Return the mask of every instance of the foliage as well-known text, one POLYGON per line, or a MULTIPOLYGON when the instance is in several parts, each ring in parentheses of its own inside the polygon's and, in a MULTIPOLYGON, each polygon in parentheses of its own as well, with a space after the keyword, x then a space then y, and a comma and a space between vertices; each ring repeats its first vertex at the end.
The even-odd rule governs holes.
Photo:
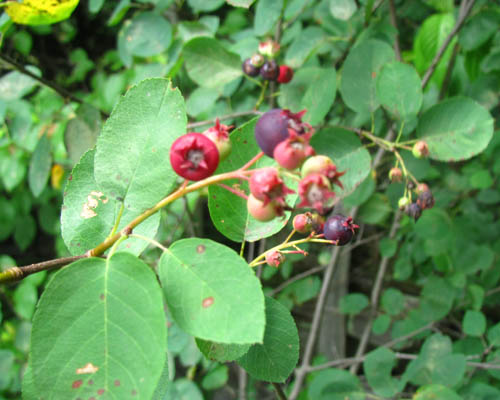
MULTIPOLYGON (((500 88, 500 5, 489 1, 373 0, 214 0, 62 1, 28 0, 4 3, 0 23, 0 191, 0 399, 79 398, 208 399, 239 392, 250 398, 264 398, 275 389, 280 399, 443 399, 488 400, 500 397, 500 326, 496 309, 500 301, 500 223, 498 219, 500 162, 499 110, 500 88), (296 237, 291 222, 300 201, 298 194, 288 195, 284 216, 263 223, 247 210, 248 177, 254 169, 276 165, 271 157, 254 158, 260 151, 253 134, 259 114, 275 107, 305 112, 302 120, 315 130, 310 143, 317 153, 329 156, 343 173, 335 190, 335 212, 351 215, 360 227, 353 246, 337 247, 316 235, 296 237), (169 162, 169 148, 180 135, 209 128, 217 118, 234 128, 229 137, 232 150, 211 178, 188 184, 178 179, 169 162), (280 43, 276 61, 294 68, 292 82, 282 85, 244 74, 241 65, 272 37, 280 43), (402 203, 420 201, 421 182, 428 185, 434 205, 418 218, 402 203), (266 264, 265 257, 271 248, 287 257, 277 268, 266 264), (389 180, 388 171, 400 167, 403 181, 389 180), (428 155, 412 152, 418 141, 426 143, 428 155)), ((285 185, 298 192, 298 172, 281 170, 285 185)))

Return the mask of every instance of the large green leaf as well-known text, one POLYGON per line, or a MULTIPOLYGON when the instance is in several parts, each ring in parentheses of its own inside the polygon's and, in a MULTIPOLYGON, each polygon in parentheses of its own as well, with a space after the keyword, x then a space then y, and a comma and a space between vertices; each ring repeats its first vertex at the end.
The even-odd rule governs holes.
POLYGON ((243 74, 241 67, 241 60, 239 56, 225 49, 221 43, 216 39, 205 37, 197 37, 186 43, 183 50, 187 71, 190 78, 200 86, 211 87, 218 87, 230 82, 239 77, 243 74))
POLYGON ((405 382, 399 381, 391 376, 391 373, 396 364, 396 356, 392 351, 386 348, 381 347, 367 354, 363 364, 365 375, 369 384, 377 395, 385 397, 391 397, 400 392, 404 388, 405 382))
POLYGON ((371 158, 369 153, 362 145, 357 135, 352 132, 339 128, 328 127, 316 133, 311 140, 311 144, 315 149, 317 153, 326 155, 334 161, 339 171, 345 171, 345 173, 340 179, 343 185, 343 189, 336 189, 337 194, 342 198, 353 192, 356 188, 366 178, 370 171, 371 158))
POLYGON ((500 11, 497 7, 496 9, 485 9, 479 12, 466 21, 459 35, 459 42, 465 51, 471 51, 477 49, 499 30, 500 26, 500 11))
POLYGON ((284 382, 292 372, 297 364, 299 353, 299 341, 298 332, 294 321, 289 311, 279 302, 269 297, 266 297, 265 312, 266 318, 266 322, 264 338, 262 344, 254 344, 245 355, 236 361, 254 378, 270 382, 284 382))
POLYGON ((266 34, 273 29, 273 27, 280 17, 283 6, 283 0, 258 0, 255 11, 254 27, 254 31, 257 36, 262 36, 266 34))
POLYGON ((30 162, 28 176, 28 182, 31 190, 34 196, 38 197, 42 192, 46 186, 49 178, 52 161, 51 152, 51 143, 46 135, 42 135, 34 151, 30 162))
MULTIPOLYGON (((464 399, 454 391, 450 389, 445 386, 436 384, 424 386, 418 389, 413 398, 413 400, 437 400, 435 399, 444 400, 460 400, 464 399)), ((486 400, 486 398, 483 399, 486 400)))
POLYGON ((427 142, 429 149, 429 157, 443 161, 458 161, 470 158, 484 150, 492 138, 493 132, 493 120, 489 112, 483 107, 470 98, 458 97, 446 100, 432 107, 423 114, 418 123, 417 130, 417 136, 427 142))
POLYGON ((206 358, 220 362, 224 362, 233 361, 242 356, 247 352, 251 345, 247 344, 239 345, 241 344, 229 344, 217 343, 196 338, 196 343, 198 347, 203 354, 206 358))
POLYGON ((308 394, 310 399, 319 400, 365 400, 366 398, 358 378, 347 371, 336 369, 326 369, 315 374, 310 383, 308 389, 308 394))
POLYGON ((375 111, 379 106, 379 101, 376 95, 376 85, 377 77, 381 68, 386 64, 393 61, 395 57, 393 49, 387 43, 374 39, 370 39, 354 47, 349 53, 344 63, 342 71, 340 91, 343 99, 347 106, 353 110, 360 113, 370 113, 375 111))
POLYGON ((293 68, 299 68, 310 56, 312 54, 317 51, 322 43, 326 42, 327 38, 327 34, 324 30, 317 26, 310 26, 301 31, 301 34, 297 36, 288 48, 285 57, 285 64, 293 68))
POLYGON ((281 108, 291 109, 294 113, 306 108, 308 112, 304 115, 303 120, 315 126, 324 120, 334 101, 336 93, 336 72, 334 68, 305 67, 298 70, 290 83, 286 85, 282 85, 280 95, 277 100, 281 108))
POLYGON ((124 202, 126 209, 143 211, 152 206, 168 194, 176 180, 176 175, 172 169, 169 160, 170 147, 177 137, 185 133, 187 120, 183 98, 178 89, 173 89, 170 80, 159 78, 145 80, 131 88, 121 99, 104 125, 97 142, 94 175, 100 189, 113 199, 124 202))
POLYGON ((69 156, 72 162, 76 164, 84 153, 95 146, 96 141, 101 128, 101 120, 99 111, 95 108, 84 103, 78 109, 74 118, 70 119, 67 124, 64 134, 64 143, 69 156))
MULTIPOLYGON (((65 189, 64 198, 61 215, 61 229, 63 239, 71 254, 76 255, 81 254, 103 242, 110 233, 120 212, 123 203, 110 198, 107 194, 101 192, 94 178, 94 159, 95 149, 84 154, 79 163, 74 168, 65 189)), ((160 214, 156 213, 137 227, 134 232, 150 237, 154 237, 160 221, 160 214)), ((130 238, 120 244, 118 248, 138 255, 147 246, 147 242, 136 238, 130 238)), ((123 210, 119 229, 123 228, 140 213, 136 211, 123 210)))
POLYGON ((238 7, 249 8, 255 0, 226 0, 227 3, 233 6, 238 7))
MULTIPOLYGON (((212 221, 218 230, 227 237, 235 242, 248 241, 255 241, 273 235, 285 226, 291 212, 286 212, 284 217, 279 217, 267 222, 261 222, 256 220, 247 212, 247 201, 221 187, 213 185, 209 189, 209 210, 212 221)), ((260 152, 254 134, 255 125, 258 119, 253 119, 232 132, 230 136, 232 147, 231 155, 217 168, 216 173, 220 173, 232 171, 242 166, 260 152)), ((274 160, 265 156, 255 165, 261 167, 272 165, 274 160)), ((241 183, 236 180, 225 181, 226 185, 240 184, 240 188, 248 192, 248 185, 246 181, 241 183)), ((290 205, 294 204, 297 195, 286 196, 290 205)), ((293 188, 294 183, 285 179, 286 184, 293 188)))
POLYGON ((185 239, 176 242, 161 256, 159 267, 159 273, 168 306, 173 318, 185 332, 202 339, 219 343, 242 344, 261 342, 264 335, 265 318, 264 307, 264 298, 259 281, 247 263, 233 250, 223 245, 210 240, 198 239, 185 239))
POLYGON ((419 111, 422 104, 423 98, 420 79, 415 69, 410 65, 399 62, 394 62, 385 65, 380 72, 376 83, 377 95, 381 104, 399 119, 405 120, 414 117, 419 111))
POLYGON ((166 324, 162 295, 155 276, 150 267, 133 255, 126 253, 117 253, 108 259, 90 258, 77 261, 56 273, 45 289, 34 317, 31 344, 31 362, 33 370, 33 380, 38 397, 46 399, 77 398, 87 398, 103 394, 107 398, 128 398, 137 394, 137 399, 147 399, 151 397, 163 370, 166 356, 166 324))

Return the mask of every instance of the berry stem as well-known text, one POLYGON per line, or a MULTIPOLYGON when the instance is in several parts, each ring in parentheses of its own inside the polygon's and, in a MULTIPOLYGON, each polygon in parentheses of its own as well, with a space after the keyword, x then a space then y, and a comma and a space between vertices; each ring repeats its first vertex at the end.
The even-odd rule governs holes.
POLYGON ((241 190, 238 190, 231 187, 227 185, 222 183, 218 183, 217 185, 225 189, 239 197, 244 198, 242 199, 248 200, 248 196, 241 190))
POLYGON ((265 93, 266 93, 269 82, 269 81, 266 80, 262 86, 261 92, 259 97, 255 105, 254 109, 257 110, 259 110, 258 109, 264 100, 265 98, 265 93))
MULTIPOLYGON (((259 153, 250 160, 240 168, 236 171, 245 171, 251 166, 264 156, 264 152, 260 151, 262 152, 259 153)), ((242 178, 245 179, 246 179, 246 177, 242 178)))

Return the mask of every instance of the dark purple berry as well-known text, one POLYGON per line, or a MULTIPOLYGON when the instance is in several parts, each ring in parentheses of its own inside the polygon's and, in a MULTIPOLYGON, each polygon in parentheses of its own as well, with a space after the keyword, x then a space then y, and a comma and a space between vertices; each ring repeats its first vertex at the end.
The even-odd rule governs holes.
POLYGON ((242 69, 245 74, 249 76, 254 77, 258 75, 260 70, 261 69, 257 67, 252 64, 252 60, 249 58, 248 58, 243 62, 242 67, 242 69))
POLYGON ((279 75, 279 67, 276 62, 277 61, 271 60, 267 60, 263 65, 260 70, 260 73, 263 79, 272 81, 276 81, 279 75))
POLYGON ((324 226, 324 236, 327 240, 338 241, 338 245, 344 245, 350 242, 354 234, 354 229, 359 227, 354 224, 351 217, 346 217, 342 215, 338 214, 327 219, 324 226))
POLYGON ((405 211, 407 215, 408 215, 415 220, 415 222, 419 219, 422 213, 422 208, 416 203, 412 203, 406 207, 405 211))

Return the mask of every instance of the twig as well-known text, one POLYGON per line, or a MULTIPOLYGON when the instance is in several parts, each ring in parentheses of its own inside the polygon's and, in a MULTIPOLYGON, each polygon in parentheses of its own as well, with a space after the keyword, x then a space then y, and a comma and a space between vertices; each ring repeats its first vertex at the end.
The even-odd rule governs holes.
POLYGON ((422 82, 422 88, 426 87, 437 66, 437 65, 443 56, 448 46, 452 40, 454 36, 458 33, 474 4, 475 0, 462 0, 460 5, 460 9, 457 21, 455 25, 449 35, 448 35, 438 51, 424 75, 422 82))
POLYGON ((395 40, 394 45, 394 49, 397 61, 401 61, 401 52, 399 44, 399 35, 398 31, 397 22, 396 9, 394 4, 394 0, 389 0, 390 19, 391 23, 396 30, 395 40))
MULTIPOLYGON (((366 324, 357 349, 355 357, 360 357, 365 353, 372 328, 372 325, 377 313, 378 302, 382 286, 383 279, 389 262, 390 257, 383 257, 380 262, 378 271, 371 295, 371 300, 370 315, 366 324)), ((389 235, 391 239, 395 236, 399 223, 401 212, 398 210, 395 214, 389 235)), ((351 367, 350 372, 355 375, 359 367, 359 364, 355 364, 351 367)))
MULTIPOLYGON (((217 118, 221 121, 250 115, 260 115, 264 112, 262 112, 254 110, 250 110, 252 111, 237 112, 229 114, 219 117, 217 118)), ((206 125, 214 124, 215 123, 215 119, 216 118, 208 120, 203 121, 188 123, 186 128, 190 129, 206 125)))
POLYGON ((432 329, 434 323, 432 322, 428 324, 411 332, 408 334, 394 339, 382 345, 381 347, 391 348, 392 347, 399 343, 403 342, 410 339, 427 330, 432 329))
POLYGON ((281 387, 278 383, 274 382, 272 384, 276 392, 277 396, 279 400, 287 400, 287 398, 281 387))
POLYGON ((280 292, 288 286, 293 283, 308 276, 312 275, 325 269, 327 267, 325 266, 320 266, 313 268, 298 274, 284 282, 269 293, 270 296, 274 296, 278 293, 280 292))
MULTIPOLYGON (((72 93, 57 84, 35 74, 27 69, 21 64, 15 60, 4 54, 0 53, 0 60, 2 60, 13 67, 19 72, 32 78, 39 82, 45 86, 50 88, 57 92, 67 103, 70 100, 76 102, 80 104, 87 104, 86 102, 72 94, 72 93)), ((99 110, 103 118, 109 117, 109 114, 101 110, 99 110)), ((90 105, 95 108, 97 107, 90 105)))
POLYGON ((447 71, 440 90, 439 97, 440 100, 443 99, 447 91, 450 82, 453 69, 460 47, 458 41, 457 41, 454 46, 453 50, 452 55, 448 64, 447 71))

